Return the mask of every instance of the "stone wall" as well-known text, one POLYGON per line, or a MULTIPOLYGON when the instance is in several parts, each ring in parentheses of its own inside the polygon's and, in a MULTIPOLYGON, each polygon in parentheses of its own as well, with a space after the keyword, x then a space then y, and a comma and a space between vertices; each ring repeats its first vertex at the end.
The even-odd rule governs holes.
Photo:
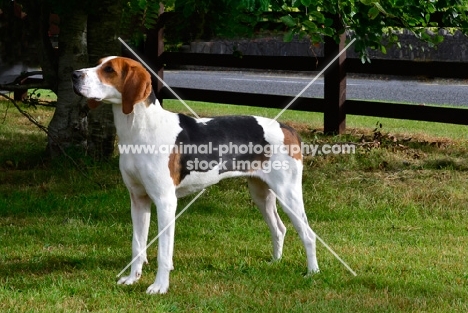
MULTIPOLYGON (((200 53, 229 54, 239 52, 245 55, 289 56, 323 56, 323 45, 311 45, 309 39, 304 39, 300 40, 296 38, 291 42, 284 43, 281 36, 255 39, 229 40, 224 40, 205 42, 194 42, 184 48, 186 52, 200 53)), ((401 49, 396 46, 389 47, 386 54, 369 49, 369 53, 372 59, 387 59, 410 60, 433 61, 447 61, 468 62, 468 38, 460 32, 453 34, 448 33, 447 31, 441 30, 441 34, 445 36, 444 41, 435 48, 431 48, 425 43, 416 38, 410 31, 404 31, 399 34, 401 46, 401 49)), ((359 57, 355 51, 349 50, 347 56, 353 58, 359 57)))

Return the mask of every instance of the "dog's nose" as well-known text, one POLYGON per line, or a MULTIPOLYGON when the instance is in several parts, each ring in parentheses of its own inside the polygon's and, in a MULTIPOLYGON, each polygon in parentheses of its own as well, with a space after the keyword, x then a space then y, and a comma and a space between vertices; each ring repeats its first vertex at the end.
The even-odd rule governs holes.
POLYGON ((83 74, 82 72, 77 70, 78 71, 74 71, 72 74, 72 80, 73 82, 77 82, 82 76, 83 74))

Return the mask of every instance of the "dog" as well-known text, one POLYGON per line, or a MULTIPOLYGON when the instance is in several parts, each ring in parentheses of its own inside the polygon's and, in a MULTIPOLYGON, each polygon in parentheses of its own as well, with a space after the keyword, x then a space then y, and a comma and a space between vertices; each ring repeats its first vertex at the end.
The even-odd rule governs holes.
POLYGON ((302 193, 302 179, 303 159, 300 149, 301 141, 295 130, 274 120, 255 116, 231 116, 197 119, 181 114, 170 112, 162 108, 152 90, 150 75, 139 62, 126 58, 113 56, 101 59, 97 66, 74 71, 71 76, 75 93, 88 99, 88 104, 91 109, 105 102, 112 105, 115 124, 120 146, 127 145, 151 146, 156 150, 151 153, 120 153, 119 165, 123 180, 130 194, 133 230, 132 255, 135 259, 131 266, 130 274, 119 279, 117 284, 131 285, 141 277, 143 264, 147 261, 146 248, 150 219, 150 209, 152 201, 157 206, 158 230, 168 229, 160 234, 157 259, 158 267, 154 283, 148 287, 147 294, 163 294, 168 291, 170 271, 173 270, 174 222, 178 198, 188 195, 229 177, 246 176, 250 193, 268 226, 271 234, 274 260, 281 259, 286 228, 277 212, 276 199, 279 201, 298 233, 306 251, 308 273, 319 272, 316 256, 316 236, 309 226, 305 212, 302 193))

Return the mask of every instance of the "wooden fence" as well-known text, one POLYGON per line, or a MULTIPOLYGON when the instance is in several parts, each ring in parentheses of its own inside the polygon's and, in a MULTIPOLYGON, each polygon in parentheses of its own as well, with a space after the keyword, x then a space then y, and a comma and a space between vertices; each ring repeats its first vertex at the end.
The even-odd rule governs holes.
MULTIPOLYGON (((397 103, 352 100, 346 99, 346 74, 351 73, 454 78, 468 78, 468 63, 452 62, 425 62, 394 60, 374 60, 370 63, 362 64, 360 60, 346 58, 345 52, 324 72, 324 98, 298 98, 288 109, 324 113, 324 132, 329 133, 341 133, 345 130, 346 114, 448 123, 468 125, 468 109, 463 108, 426 106, 397 103)), ((150 65, 158 69, 158 75, 163 78, 164 74, 164 67, 175 67, 183 65, 267 70, 306 71, 320 71, 345 47, 345 38, 343 34, 339 45, 326 37, 324 48, 325 57, 321 58, 305 57, 259 56, 243 55, 242 57, 230 55, 168 52, 164 51, 163 34, 163 25, 159 24, 157 28, 148 35, 144 54, 150 65)), ((180 97, 186 100, 275 108, 283 108, 295 97, 276 95, 254 94, 249 93, 208 90, 201 90, 189 88, 172 88, 180 97)), ((165 99, 175 99, 174 95, 157 80, 153 79, 153 85, 161 102, 165 99)), ((409 86, 408 93, 412 92, 409 86)))

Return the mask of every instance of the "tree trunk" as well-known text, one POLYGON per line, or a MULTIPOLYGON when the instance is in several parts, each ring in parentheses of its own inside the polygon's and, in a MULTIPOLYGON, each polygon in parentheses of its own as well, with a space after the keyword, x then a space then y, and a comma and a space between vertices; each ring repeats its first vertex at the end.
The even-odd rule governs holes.
MULTIPOLYGON (((102 0, 98 9, 88 16, 88 45, 89 63, 96 64, 100 58, 112 55, 121 55, 120 43, 117 39, 117 34, 119 30, 121 22, 121 14, 122 10, 121 1, 109 0, 102 0)), ((98 158, 104 158, 109 157, 113 154, 116 134, 113 118, 112 105, 102 105, 88 113, 88 130, 89 134, 88 141, 88 152, 98 158)))
POLYGON ((59 48, 58 77, 57 96, 58 98, 56 110, 49 126, 48 151, 52 157, 62 153, 61 149, 78 148, 82 148, 86 146, 87 129, 86 106, 83 98, 76 95, 73 90, 71 82, 71 74, 73 70, 83 68, 88 66, 87 46, 86 40, 87 22, 87 15, 82 11, 75 11, 72 16, 62 16, 60 25, 59 48))
POLYGON ((43 77, 46 83, 50 87, 52 91, 57 92, 57 68, 58 64, 57 59, 57 51, 52 46, 48 33, 49 29, 51 9, 46 0, 34 1, 24 1, 24 6, 27 12, 34 12, 34 14, 28 14, 28 18, 30 21, 30 31, 33 35, 31 37, 30 50, 34 50, 29 53, 35 53, 35 59, 37 59, 41 67, 43 73, 43 77))

